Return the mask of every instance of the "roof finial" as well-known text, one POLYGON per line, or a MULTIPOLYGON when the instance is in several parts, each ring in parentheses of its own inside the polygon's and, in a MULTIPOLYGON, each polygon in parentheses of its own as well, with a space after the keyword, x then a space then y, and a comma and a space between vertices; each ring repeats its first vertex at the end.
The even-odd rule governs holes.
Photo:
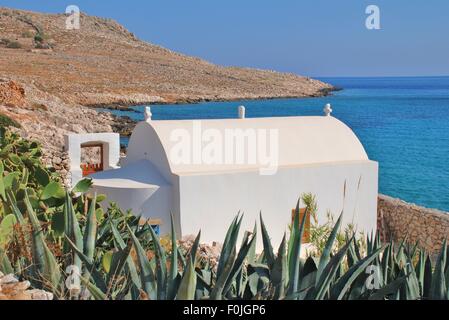
POLYGON ((245 119, 246 111, 245 107, 243 106, 239 106, 238 109, 239 119, 245 119))
POLYGON ((325 116, 331 116, 332 111, 333 111, 331 107, 331 104, 327 103, 329 104, 326 104, 324 110, 323 110, 325 114, 325 116))
POLYGON ((151 107, 147 106, 146 108, 145 106, 145 110, 144 115, 145 121, 150 121, 152 120, 152 116, 151 107))

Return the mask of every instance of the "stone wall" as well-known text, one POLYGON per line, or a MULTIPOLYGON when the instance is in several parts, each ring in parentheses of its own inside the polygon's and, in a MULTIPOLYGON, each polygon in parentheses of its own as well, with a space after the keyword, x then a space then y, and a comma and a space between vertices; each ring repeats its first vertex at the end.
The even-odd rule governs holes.
POLYGON ((19 281, 13 274, 5 275, 0 272, 0 300, 53 300, 53 294, 42 290, 32 289, 30 287, 31 285, 29 281, 19 281))
POLYGON ((420 247, 425 249, 430 252, 435 253, 441 249, 442 243, 449 235, 449 213, 437 210, 425 208, 383 195, 379 195, 378 204, 378 227, 383 241, 402 241, 406 236, 408 242, 414 244, 418 241, 420 247))
POLYGON ((70 164, 68 154, 65 152, 50 151, 46 150, 42 160, 45 165, 49 167, 53 167, 59 174, 61 178, 61 181, 65 186, 70 187, 70 164))

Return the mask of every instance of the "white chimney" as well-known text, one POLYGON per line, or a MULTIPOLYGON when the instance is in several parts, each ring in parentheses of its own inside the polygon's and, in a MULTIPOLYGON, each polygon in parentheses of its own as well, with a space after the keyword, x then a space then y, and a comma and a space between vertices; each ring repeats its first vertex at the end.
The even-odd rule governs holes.
POLYGON ((323 110, 325 114, 325 116, 331 116, 332 111, 333 111, 331 107, 331 104, 326 104, 324 110, 323 110))
POLYGON ((246 111, 245 107, 243 106, 239 106, 238 109, 238 113, 239 119, 245 119, 246 111))
POLYGON ((150 121, 152 120, 152 116, 151 107, 146 106, 148 107, 145 108, 144 117, 145 121, 150 121))

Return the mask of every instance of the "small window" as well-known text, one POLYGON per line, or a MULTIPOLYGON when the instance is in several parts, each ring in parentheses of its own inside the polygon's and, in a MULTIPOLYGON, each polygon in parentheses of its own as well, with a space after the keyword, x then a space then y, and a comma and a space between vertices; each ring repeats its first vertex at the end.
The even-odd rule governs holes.
POLYGON ((83 176, 87 176, 91 174, 96 172, 103 171, 104 167, 103 152, 103 144, 85 144, 81 146, 81 167, 83 174, 83 176))
MULTIPOLYGON (((305 222, 303 236, 301 242, 303 244, 310 243, 310 213, 308 212, 305 218, 306 219, 305 222)), ((306 208, 300 208, 299 221, 300 225, 304 217, 304 216, 306 213, 306 208)), ((294 222, 294 220, 296 209, 292 209, 292 225, 294 222)))

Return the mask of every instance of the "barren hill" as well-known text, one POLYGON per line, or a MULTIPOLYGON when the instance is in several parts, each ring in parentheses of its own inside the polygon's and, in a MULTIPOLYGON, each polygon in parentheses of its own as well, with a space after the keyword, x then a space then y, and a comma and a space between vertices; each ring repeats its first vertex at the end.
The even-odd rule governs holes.
POLYGON ((80 30, 66 30, 66 18, 64 14, 55 15, 0 8, 0 68, 1 76, 27 82, 32 82, 41 90, 55 95, 67 102, 85 105, 118 104, 138 104, 143 103, 212 100, 226 100, 247 98, 301 97, 322 95, 332 87, 319 81, 290 74, 244 68, 218 66, 197 58, 186 56, 139 40, 122 26, 112 20, 89 16, 81 13, 80 30))

